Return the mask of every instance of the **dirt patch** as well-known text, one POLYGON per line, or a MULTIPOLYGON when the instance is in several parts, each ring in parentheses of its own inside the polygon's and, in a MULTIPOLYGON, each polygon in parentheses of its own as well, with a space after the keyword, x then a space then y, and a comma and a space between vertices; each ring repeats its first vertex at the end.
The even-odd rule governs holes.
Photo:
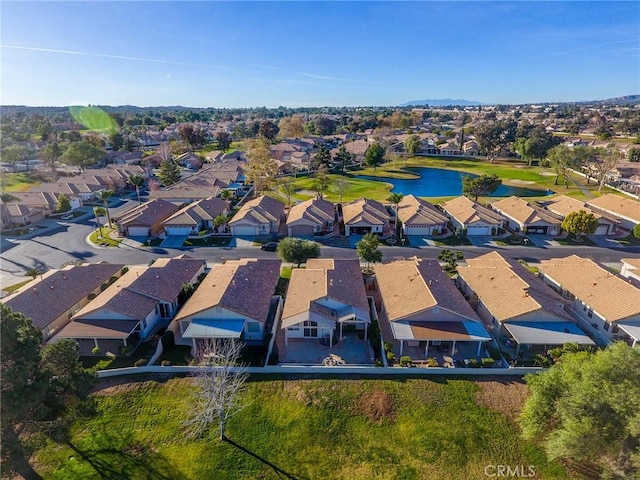
POLYGON ((517 179, 509 179, 508 182, 509 183, 521 185, 529 185, 534 184, 537 182, 517 179))
POLYGON ((529 392, 528 388, 524 382, 514 380, 506 381, 485 380, 476 382, 480 389, 476 395, 477 400, 480 405, 502 413, 512 421, 516 420, 522 410, 525 400, 529 397, 529 392))
POLYGON ((370 422, 380 422, 386 419, 391 419, 395 418, 395 402, 393 396, 386 392, 381 390, 372 390, 374 391, 364 393, 357 402, 357 412, 365 416, 370 422))
POLYGON ((90 394, 106 396, 111 396, 144 388, 152 383, 165 382, 172 376, 160 374, 161 375, 140 375, 133 382, 131 376, 110 377, 98 379, 90 391, 90 394))

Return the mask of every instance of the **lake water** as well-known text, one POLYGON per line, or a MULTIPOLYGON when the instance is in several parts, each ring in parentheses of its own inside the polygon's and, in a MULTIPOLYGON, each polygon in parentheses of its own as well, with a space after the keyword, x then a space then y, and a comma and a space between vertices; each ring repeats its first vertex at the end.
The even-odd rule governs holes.
MULTIPOLYGON (((411 167, 404 170, 420 175, 420 177, 415 179, 399 179, 384 177, 362 176, 357 176, 354 178, 359 178, 376 181, 390 183, 394 186, 392 191, 402 193, 406 195, 411 194, 421 197, 434 197, 457 196, 462 195, 462 177, 469 175, 473 177, 477 177, 477 175, 459 171, 424 167, 411 167)), ((523 187, 518 187, 502 185, 489 197, 508 197, 514 195, 522 197, 535 196, 539 196, 552 193, 544 190, 536 190, 523 187)))

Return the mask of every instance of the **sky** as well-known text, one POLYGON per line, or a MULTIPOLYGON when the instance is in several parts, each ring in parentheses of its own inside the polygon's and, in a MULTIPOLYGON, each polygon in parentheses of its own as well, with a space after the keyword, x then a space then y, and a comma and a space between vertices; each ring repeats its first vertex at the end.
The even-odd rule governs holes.
POLYGON ((640 93, 640 1, 572 1, 564 2, 490 1, 408 2, 303 2, 73 1, 1 1, 0 6, 0 104, 40 106, 111 105, 215 107, 392 106, 414 100, 447 98, 472 100, 495 104, 511 104, 595 100, 640 93))

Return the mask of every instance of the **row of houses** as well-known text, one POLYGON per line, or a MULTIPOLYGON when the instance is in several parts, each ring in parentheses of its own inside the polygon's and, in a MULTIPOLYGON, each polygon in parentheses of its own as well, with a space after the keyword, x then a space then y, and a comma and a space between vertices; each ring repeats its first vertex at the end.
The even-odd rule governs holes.
MULTIPOLYGON (((249 345, 261 345, 267 334, 275 333, 280 358, 287 360, 287 349, 313 348, 312 340, 323 340, 330 348, 350 331, 356 331, 365 342, 372 319, 377 319, 384 340, 392 343, 394 352, 417 360, 428 358, 433 351, 448 351, 453 358, 481 358, 488 343, 497 340, 505 349, 512 348, 515 359, 522 353, 544 352, 548 347, 565 344, 605 345, 613 341, 624 341, 635 347, 640 339, 640 290, 633 277, 617 276, 591 260, 575 256, 541 261, 540 275, 534 275, 518 262, 494 252, 469 260, 453 281, 443 272, 437 260, 416 258, 375 265, 373 282, 365 283, 358 260, 312 258, 304 269, 293 269, 285 299, 275 293, 282 269, 279 259, 242 259, 207 268, 204 261, 183 256, 171 259, 158 259, 150 266, 130 266, 103 263, 73 266, 46 274, 1 301, 29 317, 43 331, 45 342, 69 337, 78 341, 82 355, 98 352, 118 355, 148 338, 164 326, 174 333, 176 343, 198 349, 201 341, 218 338, 242 340, 249 345), (197 286, 191 298, 180 297, 186 283, 197 286)), ((624 270, 639 279, 640 260, 623 259, 624 270)))

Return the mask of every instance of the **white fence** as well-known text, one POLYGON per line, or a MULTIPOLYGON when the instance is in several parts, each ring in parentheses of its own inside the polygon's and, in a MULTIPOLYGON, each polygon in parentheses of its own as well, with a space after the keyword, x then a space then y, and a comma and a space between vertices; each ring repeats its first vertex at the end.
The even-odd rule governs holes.
MULTIPOLYGON (((360 366, 297 366, 278 365, 280 366, 252 367, 245 368, 248 374, 255 375, 265 374, 272 375, 306 375, 325 376, 346 375, 379 376, 409 376, 413 377, 428 376, 471 376, 475 377, 498 376, 521 376, 531 373, 537 373, 546 369, 531 367, 496 368, 448 368, 440 367, 418 368, 396 367, 388 368, 382 367, 360 366)), ((155 374, 159 373, 172 375, 179 374, 192 373, 202 368, 216 368, 214 367, 182 366, 144 366, 105 370, 98 371, 98 378, 105 378, 125 375, 148 374, 155 374)))

